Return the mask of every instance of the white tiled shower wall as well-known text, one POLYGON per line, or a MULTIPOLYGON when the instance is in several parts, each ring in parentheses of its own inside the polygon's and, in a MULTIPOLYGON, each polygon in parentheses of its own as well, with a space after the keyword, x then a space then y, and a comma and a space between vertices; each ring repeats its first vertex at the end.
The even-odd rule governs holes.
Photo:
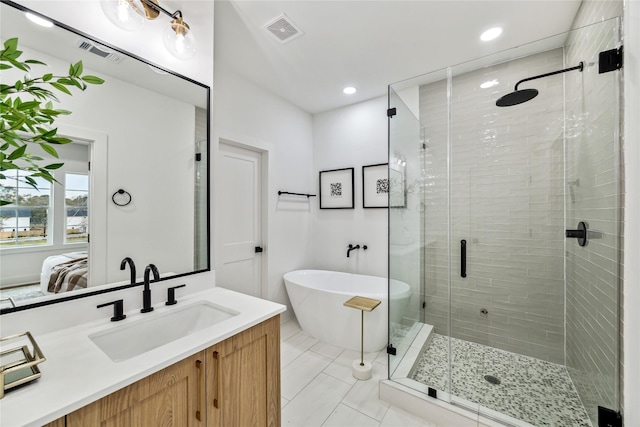
MULTIPOLYGON (((572 225, 585 220, 591 229, 602 233, 602 238, 593 240, 585 247, 580 247, 574 242, 567 243, 566 348, 566 363, 573 381, 592 420, 597 420, 597 405, 617 409, 616 401, 618 372, 618 327, 622 296, 621 266, 622 230, 620 202, 623 198, 621 154, 615 133, 621 114, 617 114, 617 73, 598 74, 598 53, 618 46, 618 23, 610 21, 573 31, 565 44, 565 55, 567 67, 584 60, 587 66, 584 73, 568 75, 566 80, 567 160, 567 222, 572 225)), ((584 1, 572 26, 576 28, 622 15, 622 1, 584 1)))
MULTIPOLYGON (((460 75, 453 77, 451 97, 451 189, 451 328, 453 337, 464 339, 557 363, 564 363, 563 188, 563 85, 562 77, 538 80, 522 87, 536 87, 541 95, 526 104, 507 108, 496 108, 495 100, 512 90, 516 82, 523 78, 563 68, 562 48, 460 75), (467 243, 467 278, 460 276, 460 242, 463 238, 467 243), (488 89, 480 89, 480 83, 497 78, 500 84, 488 89)), ((426 162, 425 211, 426 246, 425 253, 425 322, 435 325, 437 332, 447 334, 448 313, 447 208, 447 152, 446 81, 423 85, 420 90, 420 120, 427 136, 426 162)))

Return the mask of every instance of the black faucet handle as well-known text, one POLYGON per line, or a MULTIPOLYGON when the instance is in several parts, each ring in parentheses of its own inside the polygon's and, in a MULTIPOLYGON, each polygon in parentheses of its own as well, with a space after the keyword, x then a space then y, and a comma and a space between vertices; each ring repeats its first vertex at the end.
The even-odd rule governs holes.
POLYGON ((100 308, 108 306, 113 305, 114 307, 113 317, 111 317, 111 321, 113 322, 122 320, 126 318, 126 315, 124 314, 123 305, 123 299, 119 299, 121 300, 117 300, 110 302, 98 305, 97 304, 97 308, 100 308))
POLYGON ((176 286, 167 288, 167 301, 164 305, 174 305, 178 302, 175 298, 175 289, 186 287, 186 283, 181 285, 176 286))

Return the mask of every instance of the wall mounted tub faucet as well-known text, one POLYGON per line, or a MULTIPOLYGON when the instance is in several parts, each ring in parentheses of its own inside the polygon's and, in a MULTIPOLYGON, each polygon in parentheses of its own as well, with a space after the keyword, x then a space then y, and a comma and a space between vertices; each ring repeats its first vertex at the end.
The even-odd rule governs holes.
POLYGON ((126 264, 129 264, 130 268, 130 283, 135 285, 136 281, 136 267, 134 261, 129 257, 125 257, 121 262, 120 266, 120 270, 125 270, 126 264))
MULTIPOLYGON (((347 257, 350 257, 350 252, 354 250, 360 249, 361 247, 359 244, 354 246, 355 245, 349 244, 348 247, 347 253, 347 257)), ((363 245, 362 248, 363 250, 367 250, 367 245, 363 245)))
POLYGON ((151 305, 151 293, 149 285, 150 283, 149 276, 152 271, 154 277, 154 281, 158 281, 160 279, 159 272, 157 268, 154 264, 150 264, 145 268, 144 277, 143 304, 143 308, 141 309, 141 313, 145 313, 155 310, 151 305))

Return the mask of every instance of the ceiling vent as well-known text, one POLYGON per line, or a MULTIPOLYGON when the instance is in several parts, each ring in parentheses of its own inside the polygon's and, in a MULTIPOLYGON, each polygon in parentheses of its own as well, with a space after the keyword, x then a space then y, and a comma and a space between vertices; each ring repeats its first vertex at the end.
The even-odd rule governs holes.
POLYGON ((304 34, 304 32, 297 27, 287 16, 283 14, 275 19, 268 23, 265 27, 280 43, 286 43, 304 34))
POLYGON ((116 52, 114 52, 102 46, 98 46, 90 41, 83 39, 78 39, 76 43, 77 47, 83 50, 91 53, 100 57, 101 58, 118 64, 124 60, 124 56, 116 52))

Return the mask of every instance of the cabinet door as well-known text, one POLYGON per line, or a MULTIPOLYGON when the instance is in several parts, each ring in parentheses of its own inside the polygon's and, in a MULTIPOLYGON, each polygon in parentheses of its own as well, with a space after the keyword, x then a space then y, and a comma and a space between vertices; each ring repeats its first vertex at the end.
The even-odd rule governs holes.
POLYGON ((65 417, 63 417, 56 420, 46 424, 43 426, 41 427, 65 427, 65 417))
POLYGON ((147 377, 131 385, 67 415, 67 427, 146 427, 150 426, 177 427, 193 427, 204 426, 205 417, 204 410, 204 370, 203 361, 204 354, 201 352, 147 377))
POLYGON ((207 427, 228 427, 232 426, 253 427, 280 427, 280 328, 278 315, 228 339, 206 350, 207 382, 207 427))

